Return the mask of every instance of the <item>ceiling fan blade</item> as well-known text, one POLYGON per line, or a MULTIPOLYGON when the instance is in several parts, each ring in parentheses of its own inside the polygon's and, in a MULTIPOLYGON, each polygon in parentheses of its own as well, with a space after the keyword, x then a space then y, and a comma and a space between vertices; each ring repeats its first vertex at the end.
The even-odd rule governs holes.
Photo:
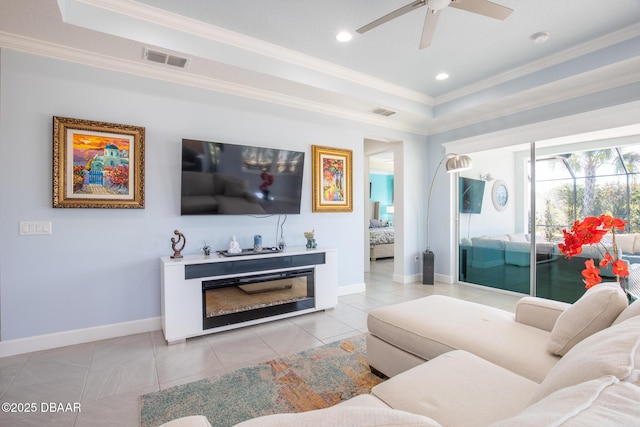
POLYGON ((449 6, 455 8, 478 14, 497 19, 502 20, 506 19, 510 15, 513 10, 504 6, 492 2, 487 0, 453 0, 449 6))
POLYGON ((427 0, 417 0, 415 1, 379 18, 372 22, 356 30, 360 34, 364 33, 376 27, 400 16, 409 12, 425 5, 427 0))
POLYGON ((422 49, 430 46, 435 30, 437 23, 442 11, 436 11, 428 8, 426 15, 421 38, 419 48, 422 49))

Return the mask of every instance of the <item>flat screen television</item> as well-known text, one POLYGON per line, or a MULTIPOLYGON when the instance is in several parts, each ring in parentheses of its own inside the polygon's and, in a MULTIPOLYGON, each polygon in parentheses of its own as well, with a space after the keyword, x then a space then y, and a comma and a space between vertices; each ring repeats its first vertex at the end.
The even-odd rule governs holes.
POLYGON ((182 139, 181 215, 247 215, 300 214, 304 162, 304 152, 270 148, 188 139, 182 139))
POLYGON ((459 177, 459 208, 461 213, 479 214, 481 212, 484 194, 485 185, 485 181, 473 179, 465 177, 459 177))

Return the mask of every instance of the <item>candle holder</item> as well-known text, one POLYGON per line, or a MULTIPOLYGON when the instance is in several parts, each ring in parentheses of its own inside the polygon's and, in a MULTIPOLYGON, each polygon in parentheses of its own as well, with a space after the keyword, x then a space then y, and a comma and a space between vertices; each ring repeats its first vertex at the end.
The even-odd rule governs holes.
POLYGON ((254 242, 253 251, 257 253, 262 252, 263 247, 262 244, 262 236, 260 235, 254 235, 254 242))

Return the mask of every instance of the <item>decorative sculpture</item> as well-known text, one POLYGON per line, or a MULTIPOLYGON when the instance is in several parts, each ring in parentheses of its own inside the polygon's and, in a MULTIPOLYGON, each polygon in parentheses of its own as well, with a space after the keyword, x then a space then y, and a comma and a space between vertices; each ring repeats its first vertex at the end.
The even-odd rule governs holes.
POLYGON ((171 238, 172 246, 174 253, 170 258, 175 259, 182 259, 183 257, 181 253, 181 252, 184 248, 186 244, 186 239, 184 235, 177 230, 174 230, 174 234, 179 237, 177 238, 179 239, 173 238, 171 238), (177 246, 182 240, 182 244, 180 248, 178 250, 177 246))
POLYGON ((306 247, 308 249, 313 249, 317 248, 317 244, 315 240, 314 235, 315 230, 310 231, 312 232, 304 232, 304 236, 307 240, 306 247))
POLYGON ((229 246, 228 250, 227 252, 231 254, 237 254, 242 252, 242 249, 241 249, 239 244, 236 239, 236 236, 234 235, 231 240, 229 246))
POLYGON ((202 249, 203 252, 205 256, 210 256, 211 252, 211 248, 207 241, 205 240, 203 241, 204 245, 202 249))

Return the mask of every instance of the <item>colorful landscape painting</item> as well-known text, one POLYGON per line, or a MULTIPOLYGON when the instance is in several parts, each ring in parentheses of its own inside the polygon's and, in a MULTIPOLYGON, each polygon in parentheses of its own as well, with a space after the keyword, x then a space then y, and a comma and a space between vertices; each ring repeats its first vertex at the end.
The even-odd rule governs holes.
POLYGON ((345 175, 345 160, 341 158, 323 156, 322 161, 322 169, 323 173, 322 188, 322 198, 324 202, 345 202, 345 187, 344 183, 345 175))
POLYGON ((312 212, 353 212, 352 179, 352 151, 344 149, 312 145, 312 212))
POLYGON ((92 194, 97 195, 128 195, 130 191, 129 184, 130 180, 129 159, 131 147, 131 139, 111 136, 95 135, 84 133, 73 133, 72 138, 73 160, 73 195, 80 195, 92 194))

